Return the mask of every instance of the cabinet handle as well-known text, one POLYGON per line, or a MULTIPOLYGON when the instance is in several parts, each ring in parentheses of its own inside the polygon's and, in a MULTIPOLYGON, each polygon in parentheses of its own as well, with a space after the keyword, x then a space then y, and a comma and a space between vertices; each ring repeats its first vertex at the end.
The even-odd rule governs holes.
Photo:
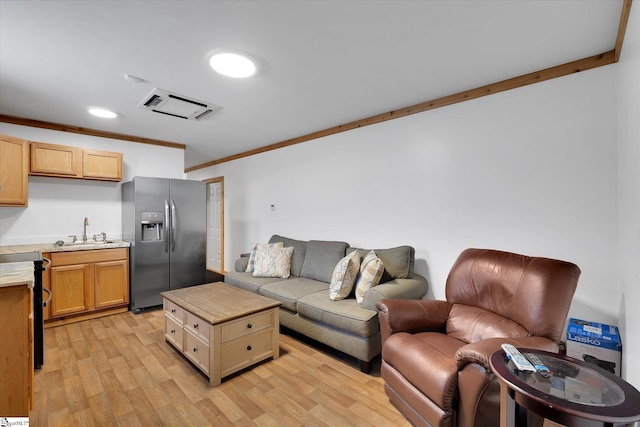
POLYGON ((250 323, 248 323, 247 326, 248 329, 251 329, 252 328, 252 324, 250 323))
POLYGON ((192 326, 196 329, 198 329, 198 324, 197 323, 192 326))
POLYGON ((248 345, 247 348, 248 351, 251 351, 252 349, 251 345, 248 345))

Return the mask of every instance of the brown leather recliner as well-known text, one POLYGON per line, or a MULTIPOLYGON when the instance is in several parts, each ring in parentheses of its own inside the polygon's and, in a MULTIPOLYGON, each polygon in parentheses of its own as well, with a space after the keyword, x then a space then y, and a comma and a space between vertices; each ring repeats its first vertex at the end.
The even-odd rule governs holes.
POLYGON ((510 343, 517 347, 534 348, 556 352, 581 270, 570 262, 484 249, 467 249, 461 253, 451 269, 446 284, 446 300, 382 300, 377 304, 383 345, 381 375, 385 382, 385 391, 393 405, 416 426, 499 426, 499 384, 490 369, 489 360, 492 353, 499 349, 502 343, 510 343))

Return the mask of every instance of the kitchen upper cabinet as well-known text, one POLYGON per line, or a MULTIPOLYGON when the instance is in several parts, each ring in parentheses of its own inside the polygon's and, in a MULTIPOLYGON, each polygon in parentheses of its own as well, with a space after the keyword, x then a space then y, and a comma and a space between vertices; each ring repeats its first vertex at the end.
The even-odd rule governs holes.
POLYGON ((122 181, 122 166, 123 160, 122 153, 94 150, 85 150, 81 148, 37 142, 31 142, 31 161, 30 174, 32 175, 113 181, 122 181))
POLYGON ((65 323, 114 313, 114 308, 119 312, 128 311, 129 295, 128 248, 117 248, 81 251, 57 252, 50 253, 51 268, 46 271, 43 279, 43 283, 50 286, 52 297, 45 318, 48 324, 54 325, 61 321, 65 323))
POLYGON ((94 150, 83 150, 83 167, 82 174, 84 178, 89 178, 101 180, 111 180, 118 181, 122 180, 122 173, 123 158, 122 153, 94 150))
POLYGON ((81 177, 82 167, 82 150, 76 147, 72 147, 60 145, 35 142, 31 142, 31 160, 30 175, 38 175, 77 178, 81 177))
POLYGON ((28 184, 29 162, 29 145, 28 141, 6 135, 0 134, 0 206, 27 206, 28 202, 28 184))

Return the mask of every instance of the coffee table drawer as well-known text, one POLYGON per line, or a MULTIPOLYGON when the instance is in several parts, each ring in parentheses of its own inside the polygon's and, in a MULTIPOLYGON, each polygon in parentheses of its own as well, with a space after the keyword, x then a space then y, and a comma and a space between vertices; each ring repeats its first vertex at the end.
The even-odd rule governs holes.
POLYGON ((254 333, 266 328, 273 328, 275 324, 273 309, 269 311, 242 318, 236 321, 232 321, 226 324, 221 327, 221 340, 223 343, 240 337, 249 334, 254 333))
POLYGON ((174 303, 166 299, 163 299, 163 303, 165 315, 172 317, 180 326, 184 323, 184 313, 185 313, 184 309, 180 307, 174 303))
POLYGON ((177 323, 173 317, 165 313, 164 320, 165 318, 165 336, 166 340, 170 342, 177 348, 182 351, 183 349, 183 326, 177 323))
POLYGON ((273 328, 265 329, 256 333, 245 335, 237 339, 222 344, 221 355, 221 371, 223 376, 236 371, 273 355, 273 328))
POLYGON ((189 331, 200 338, 206 345, 209 345, 209 341, 211 325, 207 322, 189 312, 185 311, 185 329, 189 331))
POLYGON ((183 353, 206 374, 209 375, 210 347, 199 339, 198 337, 188 332, 185 332, 185 347, 183 353))

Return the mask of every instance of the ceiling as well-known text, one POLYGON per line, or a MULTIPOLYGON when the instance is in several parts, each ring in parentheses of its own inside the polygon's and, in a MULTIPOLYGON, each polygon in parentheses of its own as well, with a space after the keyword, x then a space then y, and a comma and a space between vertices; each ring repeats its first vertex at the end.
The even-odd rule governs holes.
POLYGON ((184 144, 186 168, 354 121, 568 62, 614 50, 623 0, 499 0, 495 1, 473 0, 363 0, 125 1, 0 1, 0 114, 184 144), (184 120, 136 108, 139 102, 156 87, 224 107, 202 121, 184 120), (208 65, 209 54, 225 49, 245 52, 257 61, 258 73, 249 79, 233 79, 216 74, 208 65), (119 117, 110 121, 87 115, 87 107, 98 105, 117 111, 119 117), (125 73, 141 77, 145 82, 134 83, 124 79, 125 73))

